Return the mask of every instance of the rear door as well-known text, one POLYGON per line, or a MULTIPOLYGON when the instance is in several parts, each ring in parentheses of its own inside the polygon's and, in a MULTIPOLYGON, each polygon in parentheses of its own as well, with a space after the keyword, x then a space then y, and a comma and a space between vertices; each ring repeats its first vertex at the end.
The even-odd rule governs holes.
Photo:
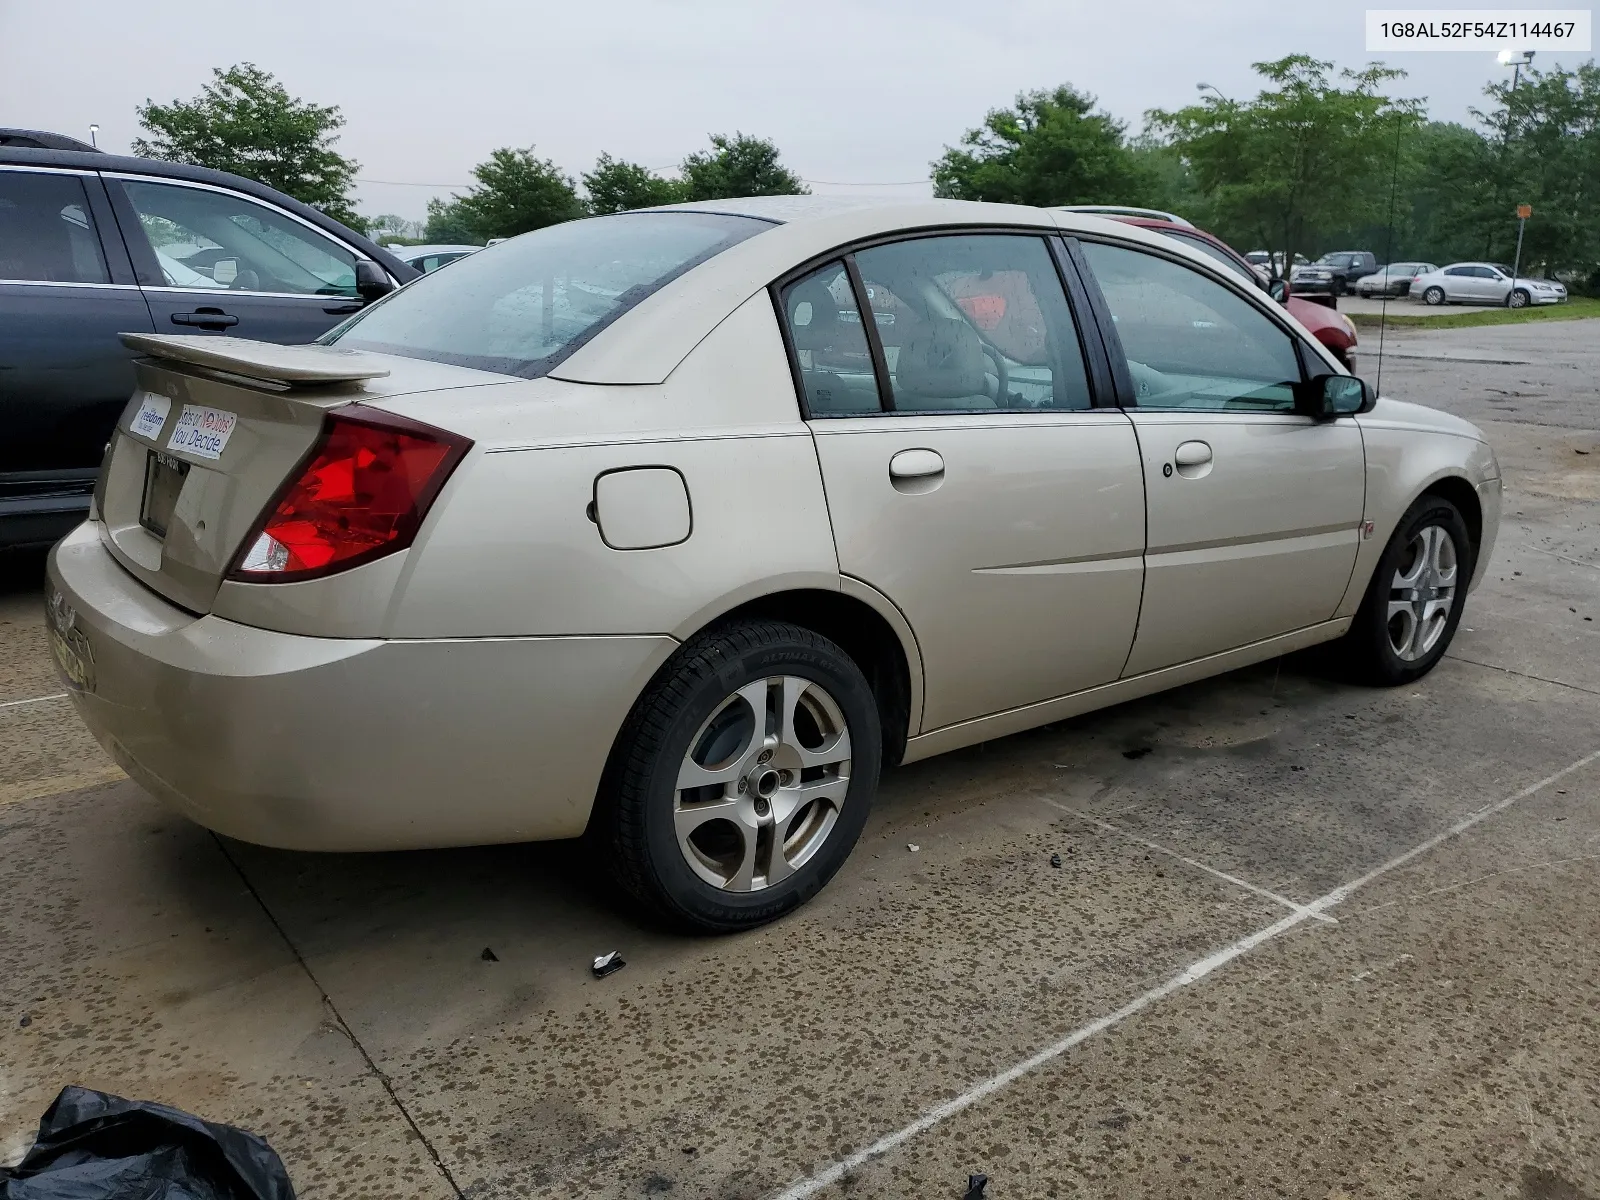
POLYGON ((133 275, 98 177, 90 172, 0 166, 0 501, 9 515, 63 505, 86 507, 88 491, 115 422, 135 386, 131 357, 117 338, 120 332, 150 332, 151 318, 133 275))
POLYGON ((1145 582, 1137 636, 1124 673, 1131 676, 1232 649, 1331 619, 1353 570, 1364 506, 1365 475, 1362 436, 1354 420, 1316 422, 1295 412, 1295 388, 1304 375, 1294 335, 1239 291, 1189 265, 1145 250, 1085 241, 1077 248, 1098 286, 1109 345, 1142 452, 1148 516, 1145 582))
POLYGON ((926 680, 922 732, 1111 682, 1121 671, 1138 617, 1145 506, 1138 453, 1130 421, 1114 407, 1094 407, 1083 345, 1046 237, 1027 233, 965 233, 915 238, 874 246, 824 265, 781 291, 785 322, 820 463, 842 571, 875 587, 903 611, 918 640, 926 680))
POLYGON ((308 343, 362 306, 355 285, 356 252, 286 211, 211 185, 135 176, 107 177, 158 333, 218 333, 278 343, 308 343))

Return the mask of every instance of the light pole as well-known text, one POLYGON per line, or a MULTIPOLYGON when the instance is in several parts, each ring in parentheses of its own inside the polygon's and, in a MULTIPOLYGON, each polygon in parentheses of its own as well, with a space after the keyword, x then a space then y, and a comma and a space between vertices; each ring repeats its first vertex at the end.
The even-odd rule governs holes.
POLYGON ((1531 66, 1535 52, 1530 50, 1520 51, 1502 50, 1498 56, 1498 61, 1501 66, 1513 66, 1513 82, 1511 91, 1515 91, 1520 80, 1520 69, 1524 66, 1531 66))
POLYGON ((1230 104, 1233 102, 1213 85, 1205 82, 1201 82, 1196 85, 1199 92, 1209 91, 1215 94, 1222 102, 1230 104))
POLYGON ((99 128, 98 124, 91 123, 89 129, 91 136, 91 144, 97 149, 97 136, 99 128))

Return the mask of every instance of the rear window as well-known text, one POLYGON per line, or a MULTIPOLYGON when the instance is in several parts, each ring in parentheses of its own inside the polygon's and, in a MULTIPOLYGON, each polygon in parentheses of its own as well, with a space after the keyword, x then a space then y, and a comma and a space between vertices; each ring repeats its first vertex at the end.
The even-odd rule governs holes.
POLYGON ((323 342, 532 378, 544 375, 598 332, 673 279, 724 250, 772 226, 769 222, 746 217, 700 213, 629 213, 572 221, 526 234, 457 260, 448 271, 426 274, 325 335, 323 342))

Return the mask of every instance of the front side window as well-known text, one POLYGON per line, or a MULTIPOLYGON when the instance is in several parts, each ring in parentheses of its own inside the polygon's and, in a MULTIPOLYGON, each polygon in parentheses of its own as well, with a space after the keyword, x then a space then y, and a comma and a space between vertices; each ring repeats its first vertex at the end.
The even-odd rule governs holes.
POLYGON ((357 296, 354 253, 284 214, 231 193, 142 180, 122 182, 157 261, 166 286, 211 291, 236 291, 352 297, 357 296))
POLYGON ((1031 235, 972 234, 918 238, 862 250, 856 257, 886 361, 894 410, 901 412, 982 410, 1087 409, 1092 402, 1074 321, 1045 240, 1031 235))
POLYGON ((841 261, 833 261, 783 289, 780 297, 785 321, 797 361, 807 412, 814 417, 879 412, 880 404, 869 345, 846 270, 841 261))
POLYGON ((74 175, 40 172, 0 171, 0 280, 69 283, 109 283, 109 277, 97 235, 93 227, 82 181, 74 175))
POLYGON ((427 273, 327 334, 328 343, 528 377, 540 377, 606 326, 672 280, 712 256, 772 226, 752 218, 704 213, 622 213, 549 226, 463 257, 446 270, 427 273))
POLYGON ((1255 306, 1224 285, 1188 267, 1145 252, 1087 241, 1082 247, 1109 308, 1133 381, 1137 403, 1142 408, 1227 411, 1293 411, 1296 387, 1303 375, 1291 336, 1255 306))

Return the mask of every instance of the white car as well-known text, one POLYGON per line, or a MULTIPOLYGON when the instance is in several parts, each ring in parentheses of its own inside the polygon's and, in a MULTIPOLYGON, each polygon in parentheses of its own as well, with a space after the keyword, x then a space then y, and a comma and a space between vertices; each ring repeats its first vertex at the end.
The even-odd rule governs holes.
POLYGON ((1559 281, 1521 276, 1513 278, 1512 269, 1504 264, 1481 262, 1455 263, 1415 278, 1410 286, 1410 294, 1433 306, 1451 303, 1502 305, 1513 308, 1562 303, 1568 299, 1567 289, 1559 281))
POLYGON ((912 762, 1335 639, 1349 670, 1380 685, 1415 682, 1441 658, 1491 554, 1501 507, 1500 470, 1480 432, 1462 419, 1375 395, 1254 282, 1164 234, 1091 215, 952 201, 871 204, 826 197, 767 197, 610 215, 539 229, 424 276, 358 313, 318 345, 287 347, 221 336, 128 335, 140 381, 108 448, 91 518, 51 552, 47 614, 52 651, 81 716, 118 763, 155 796, 208 827, 251 841, 298 849, 387 849, 587 836, 622 888, 684 926, 726 931, 769 920, 812 896, 843 863, 864 825, 883 763, 912 762))
POLYGON ((427 245, 407 246, 391 245, 386 248, 399 259, 425 273, 431 272, 448 263, 477 252, 481 247, 470 245, 427 245))
POLYGON ((1408 262, 1386 265, 1373 274, 1360 278, 1354 286, 1354 290, 1361 298, 1370 298, 1379 294, 1400 297, 1409 295, 1416 279, 1439 270, 1435 264, 1419 262, 1408 262))

